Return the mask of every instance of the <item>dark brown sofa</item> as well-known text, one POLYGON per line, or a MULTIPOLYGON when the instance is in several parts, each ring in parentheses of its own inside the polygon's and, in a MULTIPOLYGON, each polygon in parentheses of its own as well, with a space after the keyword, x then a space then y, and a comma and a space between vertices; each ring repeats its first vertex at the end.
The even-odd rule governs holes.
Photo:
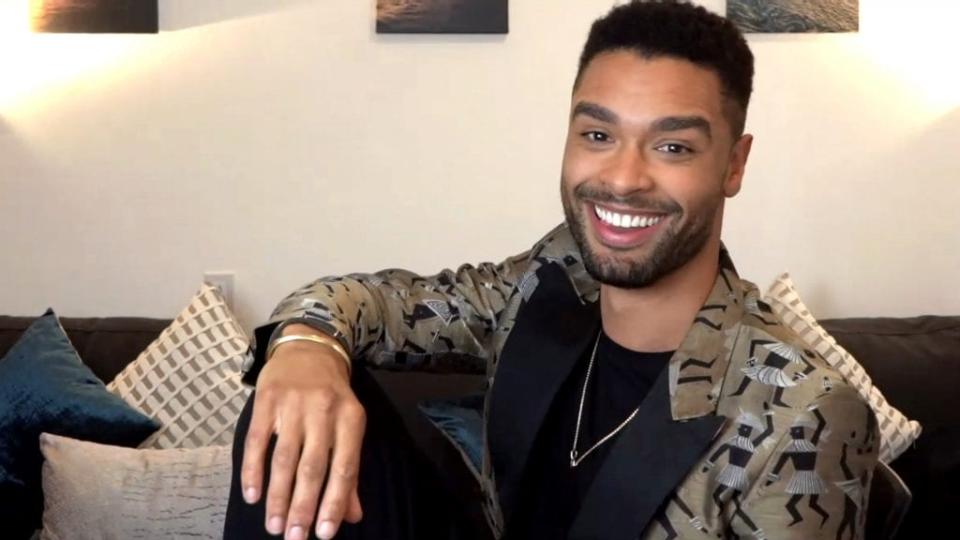
MULTIPOLYGON (((910 318, 838 319, 821 321, 823 327, 862 363, 891 404, 923 425, 923 434, 915 445, 891 465, 912 492, 913 500, 899 530, 898 538, 940 537, 955 534, 952 512, 960 508, 960 339, 960 317, 918 317, 910 318)), ((466 506, 477 496, 459 456, 417 411, 416 404, 422 400, 461 396, 481 390, 482 377, 470 375, 446 375, 415 373, 375 372, 375 376, 401 413, 418 444, 437 465, 445 471, 444 478, 459 488, 466 506)), ((109 381, 148 345, 171 321, 158 319, 110 317, 106 318, 62 318, 62 323, 82 358, 102 380, 109 381)), ((892 509, 896 479, 878 475, 871 496, 871 510, 868 522, 868 538, 885 538, 900 519, 892 509)), ((0 316, 0 358, 31 322, 31 318, 0 316)), ((478 511, 473 513, 476 519, 481 519, 478 511)))

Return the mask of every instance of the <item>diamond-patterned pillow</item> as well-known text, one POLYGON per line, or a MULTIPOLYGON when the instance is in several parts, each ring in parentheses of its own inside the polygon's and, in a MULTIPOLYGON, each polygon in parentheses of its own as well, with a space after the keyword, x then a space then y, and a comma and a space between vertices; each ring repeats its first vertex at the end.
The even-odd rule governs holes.
POLYGON ((241 384, 241 367, 249 352, 249 340, 234 317, 217 288, 204 284, 187 306, 153 343, 111 381, 107 388, 138 410, 160 422, 163 427, 141 444, 140 448, 198 448, 202 446, 231 444, 236 421, 252 390, 241 384))
POLYGON ((921 433, 921 426, 917 421, 909 419, 897 409, 890 405, 862 366, 853 356, 837 343, 835 339, 822 328, 801 299, 789 275, 785 273, 777 277, 764 296, 764 301, 770 305, 776 315, 805 342, 807 346, 819 352, 847 380, 870 405, 876 415, 881 436, 880 460, 889 463, 908 449, 921 433))

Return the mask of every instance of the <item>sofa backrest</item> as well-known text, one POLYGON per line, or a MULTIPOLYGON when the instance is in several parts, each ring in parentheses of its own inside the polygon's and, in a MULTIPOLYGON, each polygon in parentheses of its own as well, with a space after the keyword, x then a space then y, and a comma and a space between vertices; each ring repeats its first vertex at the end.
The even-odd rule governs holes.
POLYGON ((947 527, 952 523, 953 514, 960 505, 960 492, 956 489, 960 482, 960 317, 925 316, 912 318, 852 318, 820 321, 823 328, 863 365, 876 387, 880 389, 890 404, 899 409, 909 418, 920 422, 923 432, 914 445, 892 463, 892 467, 913 493, 913 501, 900 530, 900 538, 919 538, 947 527))
MULTIPOLYGON (((110 382, 127 364, 135 359, 172 321, 167 319, 124 317, 92 318, 77 318, 61 317, 60 320, 71 341, 83 360, 105 384, 110 382)), ((2 358, 18 339, 22 333, 34 321, 33 317, 0 316, 0 358, 2 358)))

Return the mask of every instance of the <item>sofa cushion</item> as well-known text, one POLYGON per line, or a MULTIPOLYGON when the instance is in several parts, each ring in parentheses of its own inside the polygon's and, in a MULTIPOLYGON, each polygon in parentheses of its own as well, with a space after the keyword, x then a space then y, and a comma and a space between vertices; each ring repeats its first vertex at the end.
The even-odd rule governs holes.
POLYGON ((461 398, 440 400, 425 400, 419 404, 419 409, 440 432, 444 434, 458 451, 463 454, 465 464, 469 467, 471 472, 479 481, 482 468, 483 442, 483 418, 484 394, 473 394, 461 398))
POLYGON ((960 317, 943 317, 925 316, 912 318, 853 318, 821 321, 822 326, 836 338, 837 342, 860 360, 877 385, 883 388, 887 397, 911 417, 923 424, 923 433, 913 446, 892 463, 892 467, 913 492, 913 502, 901 529, 901 538, 919 538, 930 535, 930 531, 950 530, 953 513, 960 505, 960 430, 957 393, 960 388, 960 317))
POLYGON ((236 420, 252 390, 241 383, 241 368, 249 353, 248 339, 217 288, 204 284, 170 325, 130 364, 108 384, 108 389, 120 396, 134 407, 160 422, 162 427, 141 446, 152 448, 195 448, 209 445, 228 444, 232 441, 236 420))
MULTIPOLYGON (((128 364, 137 357, 162 330, 170 324, 170 319, 131 317, 84 318, 76 317, 60 317, 59 319, 71 342, 85 364, 105 383, 110 381, 128 364)), ((6 353, 35 319, 35 317, 0 316, 0 358, 6 353)))
POLYGON ((44 431, 80 438, 121 445, 137 445, 159 426, 154 421, 138 412, 107 391, 103 384, 81 361, 52 310, 48 310, 27 329, 0 362, 0 515, 5 525, 5 537, 19 538, 39 524, 41 504, 39 434, 44 431))
POLYGON ((221 539, 231 479, 231 449, 225 445, 195 449, 140 450, 91 443, 44 433, 39 442, 44 456, 43 473, 44 510, 41 540, 88 540, 144 538, 166 538, 221 539))
POLYGON ((921 428, 918 422, 907 417, 887 400, 880 386, 874 383, 871 375, 854 356, 837 343, 831 335, 823 329, 804 303, 788 274, 782 274, 771 285, 764 299, 783 323, 797 334, 807 346, 822 355, 857 391, 873 410, 877 418, 881 441, 879 460, 889 463, 908 449, 920 434, 921 428))

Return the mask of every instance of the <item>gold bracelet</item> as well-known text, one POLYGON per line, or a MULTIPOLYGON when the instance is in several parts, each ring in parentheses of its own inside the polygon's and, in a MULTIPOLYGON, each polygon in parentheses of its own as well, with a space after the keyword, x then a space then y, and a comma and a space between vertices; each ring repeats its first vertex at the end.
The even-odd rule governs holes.
POLYGON ((277 338, 272 342, 265 359, 270 358, 278 346, 288 342, 299 341, 308 341, 326 346, 336 352, 342 358, 346 365, 348 370, 348 374, 352 372, 352 363, 349 355, 341 344, 336 340, 331 337, 313 334, 292 334, 277 338))

